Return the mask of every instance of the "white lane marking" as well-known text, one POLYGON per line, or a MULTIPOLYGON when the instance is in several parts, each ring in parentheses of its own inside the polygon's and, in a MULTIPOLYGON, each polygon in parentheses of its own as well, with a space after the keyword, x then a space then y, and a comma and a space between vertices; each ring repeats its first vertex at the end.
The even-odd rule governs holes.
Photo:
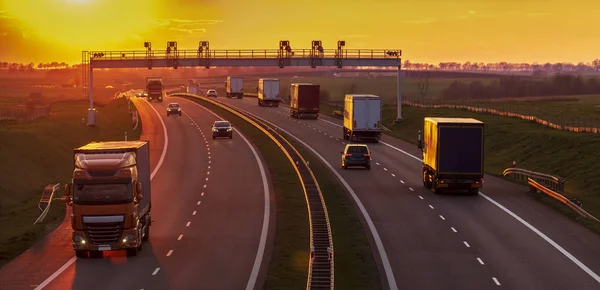
POLYGON ((445 218, 441 215, 438 216, 443 220, 445 220, 445 218))
MULTIPOLYGON (((205 181, 208 181, 209 180, 208 176, 206 179, 205 177, 205 181)), ((206 189, 206 184, 205 187, 206 189)))
MULTIPOLYGON (((266 241, 268 232, 270 215, 270 192, 267 178, 265 168, 256 150, 245 136, 236 128, 234 128, 235 132, 244 140, 251 150, 256 160, 260 170, 264 193, 264 209, 263 222, 259 244, 253 267, 245 290, 250 290, 254 289, 262 263, 266 246, 266 241)), ((184 99, 188 102, 192 103, 202 108, 213 115, 222 120, 225 120, 217 114, 211 111, 197 103, 184 99)))
POLYGON ((462 242, 464 243, 466 247, 470 248, 470 245, 465 241, 462 242))
POLYGON ((182 239, 183 237, 183 236, 181 233, 177 239, 178 241, 182 239))
POLYGON ((195 216, 197 212, 198 211, 193 211, 192 215, 194 215, 195 216))
MULTIPOLYGON (((143 99, 143 101, 147 103, 150 108, 156 113, 161 124, 163 130, 164 142, 163 151, 162 149, 161 155, 157 164, 150 176, 150 180, 152 180, 156 174, 157 174, 163 163, 166 155, 169 141, 166 125, 164 121, 159 113, 147 100, 143 99)), ((65 263, 56 271, 34 289, 35 290, 40 290, 44 288, 49 284, 61 274, 74 263, 78 259, 75 257, 73 257, 65 263)))
POLYGON ((206 188, 208 186, 206 184, 202 187, 206 188))
POLYGON ((208 168, 209 169, 212 167, 209 165, 208 168))
POLYGON ((433 209, 435 208, 431 205, 428 206, 432 209, 433 209))
POLYGON ((497 286, 500 286, 501 285, 497 278, 493 277, 492 278, 493 280, 497 286))
POLYGON ((394 177, 397 175, 394 174, 390 174, 394 177))
POLYGON ((153 276, 157 274, 159 272, 160 268, 156 268, 153 272, 152 274, 153 276))
POLYGON ((403 184, 404 184, 406 183, 402 180, 399 181, 403 184))
POLYGON ((383 168, 385 172, 386 171, 389 170, 387 168, 383 168))
POLYGON ((451 230, 456 233, 457 233, 457 230, 453 227, 451 227, 451 230))
POLYGON ((377 161, 376 164, 376 165, 380 165, 377 161))
POLYGON ((201 201, 199 201, 198 200, 197 205, 200 205, 201 203, 201 201))
MULTIPOLYGON (((296 136, 276 125, 254 114, 250 113, 252 115, 282 132, 293 138, 308 149, 323 162, 344 186, 350 194, 357 205, 366 222, 373 237, 383 265, 390 290, 398 290, 398 289, 390 262, 381 239, 375 226, 368 212, 359 198, 351 187, 332 165, 320 154, 313 148, 296 136)), ((236 105, 231 107, 239 109, 236 105)))
POLYGON ((423 200, 424 198, 421 196, 418 197, 423 200))
POLYGON ((204 196, 205 193, 203 192, 202 191, 201 196, 204 196))
MULTIPOLYGON (((539 230, 527 222, 519 216, 508 209, 490 197, 486 195, 480 191, 480 195, 501 209, 521 223, 543 239, 555 248, 562 254, 572 261, 576 265, 589 275, 595 280, 600 283, 600 276, 594 272, 570 253, 557 243, 551 239, 539 230)), ((423 162, 422 158, 420 158, 409 153, 385 142, 380 141, 380 143, 386 146, 402 153, 420 162, 423 162)), ((337 124, 330 121, 319 118, 319 120, 341 128, 342 126, 337 124)))
POLYGON ((409 187, 409 190, 413 191, 415 190, 411 187, 409 187))
POLYGON ((208 153, 208 155, 212 154, 209 152, 211 151, 206 152, 208 153))
POLYGON ((186 227, 189 227, 191 223, 191 221, 188 221, 186 225, 186 227))
MULTIPOLYGON (((211 160, 209 160, 208 162, 210 165, 211 161, 211 160)), ((210 159, 210 156, 209 157, 210 159)))
MULTIPOLYGON (((209 154, 208 159, 211 159, 211 156, 209 154)), ((210 164, 210 161, 209 162, 210 164)))
MULTIPOLYGON (((207 175, 210 175, 210 171, 207 171, 207 175)), ((210 166, 209 167, 210 169, 210 166)))
POLYGON ((485 265, 481 258, 478 257, 477 259, 478 261, 481 265, 485 265))
POLYGON ((165 255, 167 256, 171 256, 171 255, 173 252, 173 250, 169 250, 167 254, 165 255))

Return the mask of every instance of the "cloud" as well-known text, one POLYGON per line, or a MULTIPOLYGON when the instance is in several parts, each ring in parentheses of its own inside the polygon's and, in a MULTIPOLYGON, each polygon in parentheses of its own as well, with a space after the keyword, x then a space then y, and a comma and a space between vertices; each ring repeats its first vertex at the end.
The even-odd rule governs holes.
POLYGON ((474 15, 476 12, 472 10, 469 10, 468 13, 472 15, 474 15))
POLYGON ((360 34, 349 34, 351 35, 339 36, 339 39, 353 39, 366 38, 370 37, 368 35, 360 34))
POLYGON ((0 11, 0 19, 11 19, 13 18, 7 11, 1 10, 0 11))
POLYGON ((182 28, 170 27, 169 30, 172 31, 176 31, 190 33, 202 33, 206 32, 206 29, 202 28, 194 28, 190 29, 182 28))
POLYGON ((198 20, 178 19, 156 19, 155 21, 155 25, 161 27, 173 25, 174 26, 180 26, 178 27, 185 26, 206 25, 212 25, 223 22, 223 20, 198 20))
POLYGON ((403 23, 412 24, 425 24, 430 23, 437 22, 437 20, 432 18, 426 18, 419 20, 403 21, 403 23))

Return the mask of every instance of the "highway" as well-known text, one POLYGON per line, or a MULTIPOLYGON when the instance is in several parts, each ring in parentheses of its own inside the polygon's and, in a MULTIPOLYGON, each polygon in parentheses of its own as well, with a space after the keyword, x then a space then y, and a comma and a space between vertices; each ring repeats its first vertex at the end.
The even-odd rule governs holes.
POLYGON ((289 108, 284 105, 278 108, 258 107, 255 98, 246 97, 242 100, 221 98, 216 100, 232 105, 261 117, 294 136, 318 153, 346 184, 356 202, 363 206, 365 219, 372 224, 374 255, 381 258, 383 284, 395 289, 600 289, 600 237, 561 214, 529 197, 527 188, 487 175, 480 196, 436 195, 422 187, 420 153, 415 146, 388 136, 383 136, 383 142, 368 145, 372 151, 374 167, 370 170, 342 170, 340 164, 343 146, 341 120, 324 116, 317 120, 297 120, 289 118, 289 108))
POLYGON ((255 284, 263 285, 266 266, 262 257, 269 252, 268 234, 270 218, 271 192, 264 166, 255 148, 236 129, 233 139, 211 139, 211 124, 219 118, 202 107, 186 100, 178 98, 183 111, 183 116, 166 116, 166 105, 175 98, 168 98, 162 103, 150 103, 141 99, 134 99, 142 120, 143 132, 142 140, 150 140, 152 175, 152 224, 149 244, 145 243, 137 257, 127 257, 121 252, 106 252, 103 259, 83 259, 75 258, 70 242, 70 224, 69 219, 47 239, 39 243, 3 268, 0 278, 0 289, 199 289, 253 289, 255 284))

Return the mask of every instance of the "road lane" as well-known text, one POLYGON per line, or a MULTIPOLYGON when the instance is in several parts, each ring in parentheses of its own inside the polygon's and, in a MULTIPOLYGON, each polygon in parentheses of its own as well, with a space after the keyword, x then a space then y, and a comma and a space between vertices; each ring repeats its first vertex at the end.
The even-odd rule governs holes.
MULTIPOLYGON (((480 266, 491 270, 493 276, 487 276, 492 285, 497 286, 491 277, 495 277, 501 284, 510 288, 524 286, 535 289, 563 289, 567 287, 575 287, 579 289, 597 289, 598 283, 570 260, 519 222, 482 196, 477 198, 457 196, 437 196, 423 189, 420 173, 421 163, 415 158, 399 152, 390 145, 378 144, 369 144, 373 152, 373 159, 379 163, 373 170, 398 182, 398 191, 402 188, 411 188, 415 196, 419 196, 436 210, 466 240, 470 250, 476 253, 480 259, 485 260, 484 265, 475 260, 480 266)), ((558 213, 527 197, 514 195, 523 193, 523 187, 506 182, 499 179, 486 177, 484 192, 488 195, 506 202, 529 220, 544 227, 552 237, 565 243, 567 248, 572 249, 584 263, 598 274, 600 267, 600 251, 596 245, 600 243, 599 237, 558 213), (553 225, 563 226, 557 228, 553 225)), ((343 145, 340 139, 342 132, 338 120, 293 120, 289 118, 289 112, 284 107, 276 108, 259 108, 254 98, 241 100, 221 100, 257 114, 296 134, 325 156, 337 156, 343 145), (338 150, 323 148, 326 141, 337 146, 338 150)), ((393 234, 396 229, 391 225, 381 222, 376 223, 391 261, 397 257, 404 260, 404 267, 408 264, 413 265, 413 261, 389 247, 387 243, 396 244, 400 242, 393 234)), ((392 265, 399 286, 414 285, 415 281, 407 281, 401 265, 392 265)), ((358 190, 353 186, 365 204, 369 205, 371 199, 381 199, 382 195, 369 195, 358 190)), ((477 290, 477 285, 473 284, 473 278, 461 280, 463 287, 477 290)), ((370 214, 374 215, 382 211, 382 206, 366 206, 370 214)), ((404 144, 400 149, 417 156, 416 149, 404 144)), ((424 281, 432 278, 422 274, 414 277, 424 281)), ((446 280, 440 280, 444 285, 445 289, 454 289, 446 280)), ((392 138, 385 136, 384 141, 389 144, 392 138)), ((464 267, 463 263, 456 261, 456 267, 464 267)), ((426 264, 420 272, 430 271, 426 264)), ((333 164, 339 168, 339 160, 333 160, 333 164)), ((405 221, 399 218, 391 218, 390 221, 405 221)), ((439 254, 448 255, 452 253, 443 251, 439 254)), ((394 139, 394 143, 403 143, 394 139)))

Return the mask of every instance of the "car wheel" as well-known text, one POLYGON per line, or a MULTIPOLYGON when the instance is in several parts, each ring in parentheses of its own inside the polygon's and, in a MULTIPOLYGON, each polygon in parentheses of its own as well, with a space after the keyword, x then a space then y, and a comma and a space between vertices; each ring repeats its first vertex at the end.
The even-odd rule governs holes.
POLYGON ((368 170, 372 169, 371 168, 370 164, 368 164, 364 167, 368 170))
POLYGON ((212 139, 216 139, 216 138, 213 134, 212 139))
POLYGON ((229 139, 232 139, 232 135, 231 136, 230 134, 229 139))

